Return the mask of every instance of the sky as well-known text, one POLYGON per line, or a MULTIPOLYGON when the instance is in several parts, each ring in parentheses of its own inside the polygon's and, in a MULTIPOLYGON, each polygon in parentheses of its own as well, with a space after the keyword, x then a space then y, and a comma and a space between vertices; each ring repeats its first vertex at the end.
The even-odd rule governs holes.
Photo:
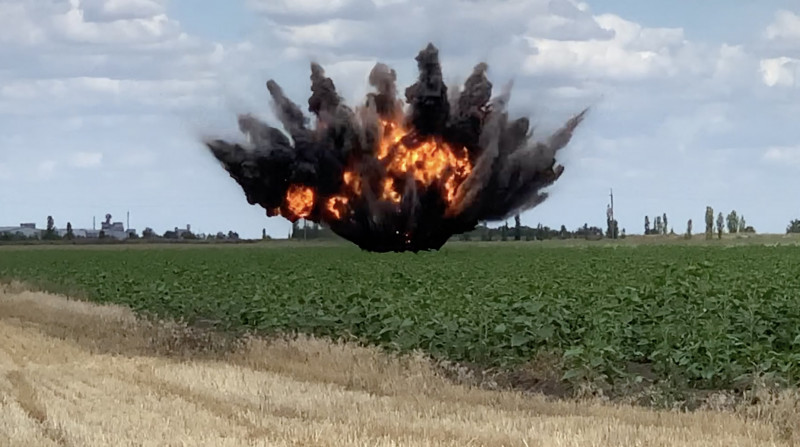
POLYGON ((587 105, 592 108, 570 144, 556 156, 566 172, 549 190, 550 199, 522 215, 522 224, 576 227, 586 224, 604 227, 609 194, 613 187, 616 218, 629 235, 643 232, 645 215, 666 215, 675 232, 684 232, 689 218, 701 229, 707 205, 726 214, 735 209, 759 232, 783 232, 790 220, 800 217, 800 171, 800 4, 795 0, 721 0, 658 2, 625 0, 226 0, 0 0, 0 227, 33 221, 43 228, 50 214, 58 227, 91 228, 93 215, 99 222, 106 213, 123 222, 128 211, 132 228, 150 227, 159 232, 191 224, 194 232, 238 231, 242 237, 259 237, 263 227, 271 237, 286 237, 291 225, 281 217, 267 218, 263 209, 248 204, 241 190, 201 144, 204 136, 241 139, 236 126, 237 113, 253 113, 275 125, 265 82, 274 78, 294 101, 304 105, 309 95, 309 62, 320 62, 350 106, 363 102, 369 70, 379 60, 397 69, 401 89, 415 81, 417 53, 431 41, 439 48, 447 83, 463 82, 477 62, 488 62, 490 79, 497 87, 514 80, 510 109, 514 116, 529 116, 535 126, 534 139, 541 139, 587 105))

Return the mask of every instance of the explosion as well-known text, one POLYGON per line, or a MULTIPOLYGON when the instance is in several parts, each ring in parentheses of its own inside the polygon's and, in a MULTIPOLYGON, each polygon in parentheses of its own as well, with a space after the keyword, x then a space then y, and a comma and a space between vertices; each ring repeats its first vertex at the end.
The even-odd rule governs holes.
POLYGON ((311 93, 307 109, 317 117, 313 129, 299 107, 288 99, 275 81, 266 82, 273 101, 273 107, 286 132, 270 126, 250 115, 238 116, 239 129, 247 136, 247 143, 231 143, 220 140, 207 140, 206 145, 244 192, 249 204, 263 206, 268 217, 281 215, 294 223, 300 218, 327 225, 334 232, 365 250, 379 252, 439 249, 451 236, 473 230, 480 221, 501 220, 536 206, 548 197, 542 189, 557 181, 565 168, 556 164, 555 153, 567 145, 587 110, 576 115, 544 142, 533 142, 528 118, 509 119, 506 109, 510 98, 511 83, 494 99, 485 63, 478 64, 461 89, 448 90, 443 81, 438 51, 431 43, 417 55, 419 80, 405 90, 406 111, 396 89, 396 72, 379 62, 369 74, 369 82, 377 91, 367 95, 366 103, 354 110, 344 105, 333 84, 319 64, 311 63, 311 93))

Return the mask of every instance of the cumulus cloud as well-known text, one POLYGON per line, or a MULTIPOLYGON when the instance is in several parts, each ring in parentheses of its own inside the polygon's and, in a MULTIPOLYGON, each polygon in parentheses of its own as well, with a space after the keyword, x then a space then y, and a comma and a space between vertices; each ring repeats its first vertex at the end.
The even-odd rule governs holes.
POLYGON ((800 15, 788 10, 780 10, 775 13, 774 21, 766 28, 763 34, 768 40, 790 40, 800 43, 800 15))
POLYGON ((53 18, 53 36, 61 40, 76 43, 107 44, 131 44, 144 45, 161 43, 168 39, 182 39, 178 23, 169 19, 166 15, 160 14, 143 18, 135 18, 119 19, 108 22, 96 22, 88 21, 83 9, 73 8, 65 14, 58 15, 53 18))
POLYGON ((21 52, 20 45, 0 45, 0 112, 15 115, 37 115, 69 112, 74 114, 83 108, 100 108, 108 111, 132 105, 166 110, 208 106, 213 97, 217 82, 213 73, 226 57, 226 48, 221 44, 190 36, 183 31, 178 21, 166 16, 164 0, 20 0, 15 2, 0 1, 0 43, 11 42, 25 45, 27 49, 21 52))
POLYGON ((165 9, 165 0, 81 0, 80 5, 87 20, 92 22, 96 22, 138 19, 147 19, 157 16, 164 15, 165 9))
POLYGON ((489 55, 495 49, 512 45, 526 35, 556 39, 609 39, 613 33, 599 26, 591 15, 569 0, 531 0, 479 1, 448 0, 429 2, 420 0, 384 1, 353 0, 328 3, 327 7, 311 10, 306 7, 313 1, 293 3, 290 8, 280 2, 257 2, 257 8, 273 25, 275 37, 293 52, 316 57, 373 57, 378 53, 384 58, 406 59, 431 39, 451 58, 464 53, 489 55), (290 11, 293 19, 285 18, 290 11), (358 9, 357 13, 348 9, 358 9))
POLYGON ((14 2, 0 1, 0 40, 38 46, 49 44, 57 45, 90 43, 100 45, 136 44, 141 45, 152 44, 186 37, 180 30, 179 24, 165 15, 162 2, 155 0, 19 0, 14 2))
MULTIPOLYGON (((534 77, 543 88, 587 89, 587 83, 592 83, 592 88, 603 87, 596 81, 612 83, 657 80, 672 80, 678 82, 699 76, 729 80, 743 78, 750 63, 741 47, 726 45, 704 45, 689 41, 681 28, 650 28, 613 14, 595 15, 586 3, 569 0, 445 0, 434 2, 415 0, 384 2, 373 0, 340 0, 332 2, 305 0, 300 2, 252 0, 248 3, 270 23, 270 39, 275 39, 284 50, 282 55, 297 62, 312 59, 328 64, 349 60, 372 60, 377 56, 396 67, 401 80, 414 75, 414 66, 407 60, 429 41, 435 42, 441 51, 448 78, 464 77, 478 59, 487 61, 495 76, 520 78, 534 77), (359 9, 356 15, 349 9, 359 9)), ((526 88, 523 81, 517 87, 526 88)))
POLYGON ((777 57, 779 58, 763 59, 760 62, 760 71, 764 84, 770 87, 792 87, 796 86, 796 79, 800 66, 800 60, 787 57, 777 57))

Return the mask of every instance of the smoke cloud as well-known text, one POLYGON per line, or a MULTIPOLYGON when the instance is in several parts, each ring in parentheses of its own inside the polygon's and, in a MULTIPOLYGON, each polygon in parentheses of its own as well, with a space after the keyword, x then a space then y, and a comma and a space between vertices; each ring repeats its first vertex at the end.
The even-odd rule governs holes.
POLYGON ((581 111, 543 142, 533 141, 528 118, 509 119, 507 111, 512 85, 505 85, 498 96, 492 98, 493 85, 486 76, 488 64, 478 63, 460 91, 449 91, 444 82, 437 48, 430 44, 416 56, 419 78, 404 91, 405 103, 399 97, 394 69, 378 62, 367 78, 376 92, 369 93, 364 104, 354 110, 345 105, 321 65, 311 63, 311 92, 307 110, 317 118, 313 128, 299 106, 286 97, 275 80, 266 82, 274 110, 286 133, 249 115, 239 115, 238 124, 247 141, 236 143, 213 138, 204 142, 224 168, 241 187, 249 204, 263 206, 268 217, 281 215, 293 222, 302 218, 329 226, 334 232, 365 250, 379 252, 439 249, 453 235, 470 231, 481 221, 502 220, 540 204, 548 197, 542 190, 556 181, 565 169, 556 163, 557 152, 566 146, 588 110, 581 111))

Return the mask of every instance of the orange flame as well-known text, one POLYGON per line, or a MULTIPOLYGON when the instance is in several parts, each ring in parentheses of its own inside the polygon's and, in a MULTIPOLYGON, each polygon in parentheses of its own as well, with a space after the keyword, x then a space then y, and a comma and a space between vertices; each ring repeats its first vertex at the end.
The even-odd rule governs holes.
MULTIPOLYGON (((405 176, 408 172, 412 172, 414 179, 428 188, 435 182, 444 180, 445 198, 448 203, 452 203, 455 198, 456 189, 466 178, 470 173, 472 169, 466 148, 455 149, 448 144, 435 138, 430 137, 416 145, 410 147, 402 140, 409 132, 395 123, 383 121, 384 135, 379 145, 377 157, 386 164, 389 174, 400 177, 405 176)), ((401 197, 392 189, 393 183, 390 178, 384 185, 383 199, 397 203, 401 197)))
POLYGON ((334 217, 337 220, 341 219, 344 210, 349 202, 349 198, 342 196, 333 196, 328 200, 326 208, 334 217))
MULTIPOLYGON (((403 140, 410 132, 397 122, 381 121, 383 133, 377 148, 376 158, 386 167, 388 176, 382 181, 381 190, 375 192, 381 200, 397 204, 402 201, 402 194, 396 190, 396 179, 412 179, 426 188, 438 183, 443 189, 443 198, 447 204, 452 204, 456 196, 456 190, 472 171, 472 167, 466 147, 456 148, 434 137, 429 137, 422 140, 403 140)), ((325 204, 325 211, 336 220, 342 219, 347 212, 351 200, 362 195, 362 179, 358 173, 351 169, 345 171, 343 175, 344 186, 340 194, 328 198, 325 204)), ((286 196, 287 208, 295 216, 301 218, 309 216, 313 208, 315 198, 313 189, 293 184, 286 196)))
POLYGON ((315 195, 312 188, 300 185, 291 185, 286 196, 286 207, 291 214, 297 218, 306 218, 310 215, 314 205, 315 195))
POLYGON ((394 190, 394 179, 390 178, 386 178, 383 184, 383 189, 381 197, 382 200, 390 201, 394 203, 400 203, 401 199, 402 199, 399 193, 394 190))

